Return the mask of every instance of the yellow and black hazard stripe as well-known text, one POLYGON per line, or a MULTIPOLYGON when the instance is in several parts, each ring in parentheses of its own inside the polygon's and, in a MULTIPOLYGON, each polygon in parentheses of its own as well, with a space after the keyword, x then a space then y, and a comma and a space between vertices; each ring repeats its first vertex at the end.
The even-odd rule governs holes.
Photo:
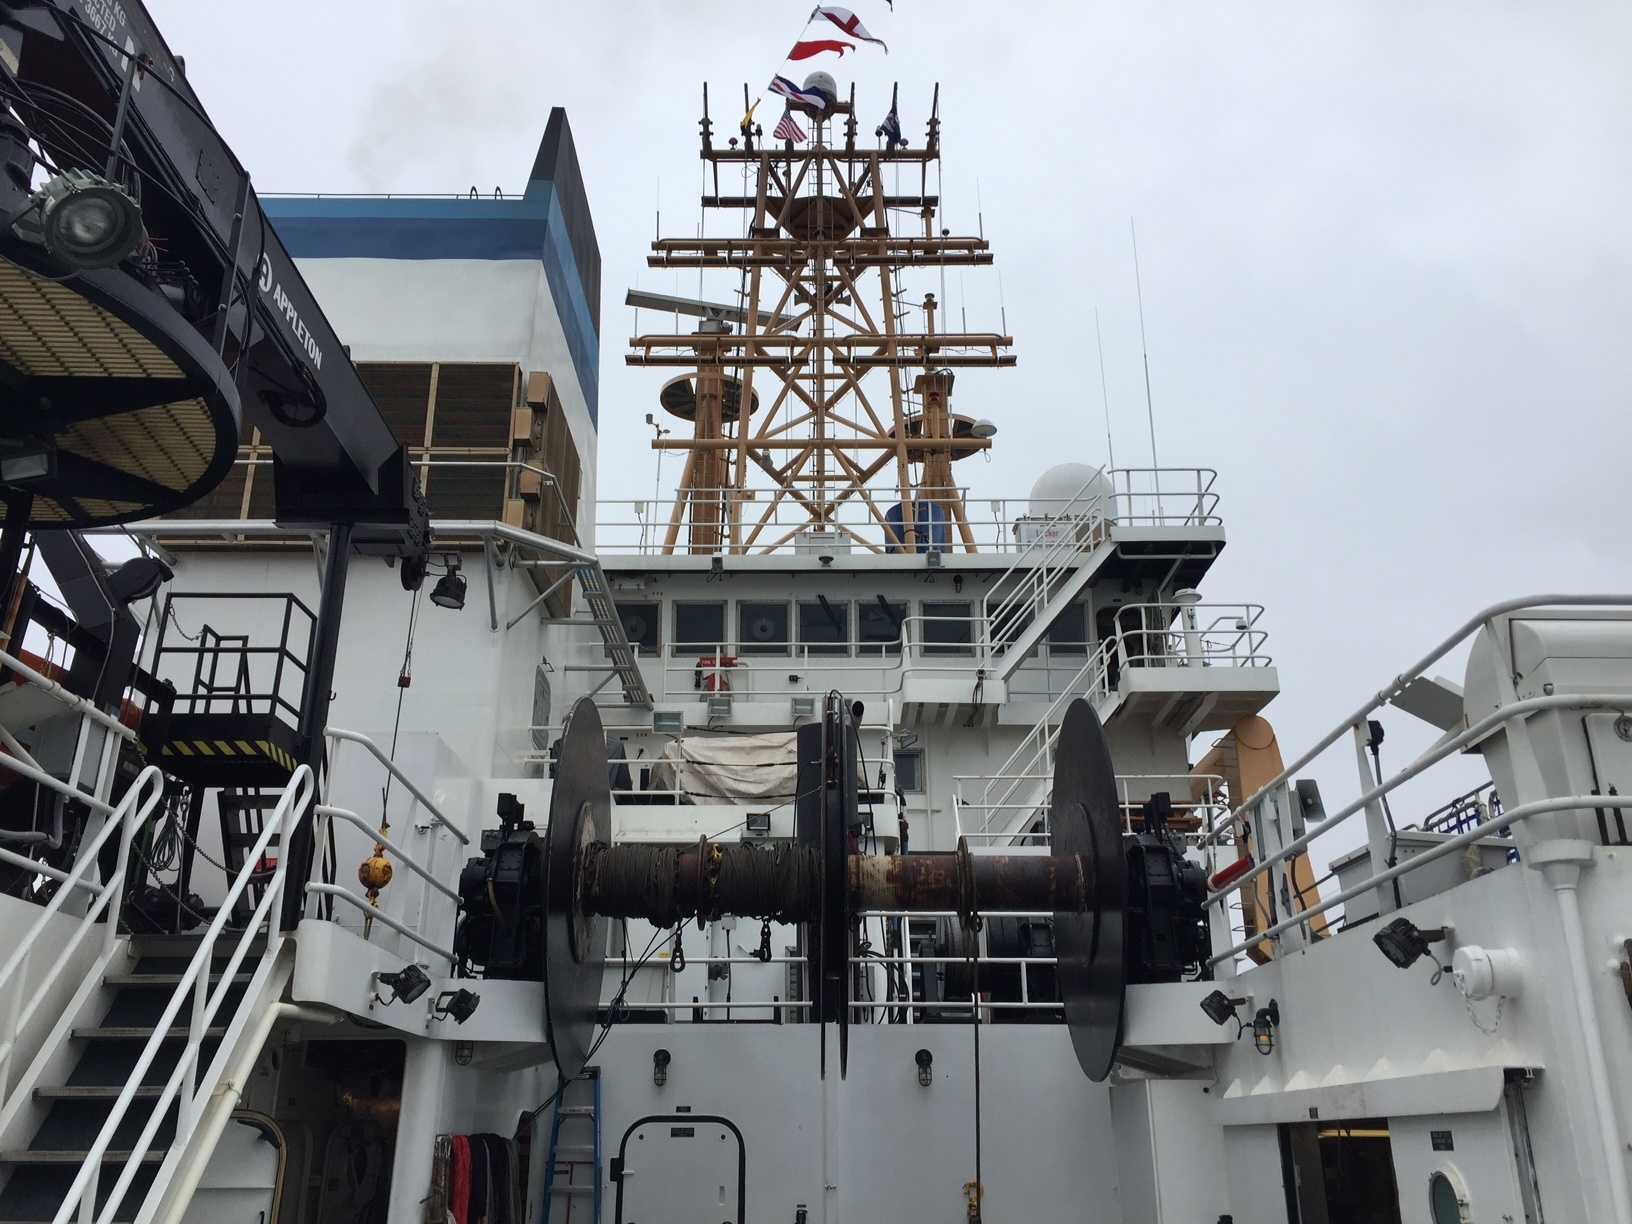
POLYGON ((230 759, 233 763, 256 764, 271 762, 292 774, 297 764, 292 755, 278 745, 268 740, 178 738, 163 744, 161 755, 168 757, 230 759))

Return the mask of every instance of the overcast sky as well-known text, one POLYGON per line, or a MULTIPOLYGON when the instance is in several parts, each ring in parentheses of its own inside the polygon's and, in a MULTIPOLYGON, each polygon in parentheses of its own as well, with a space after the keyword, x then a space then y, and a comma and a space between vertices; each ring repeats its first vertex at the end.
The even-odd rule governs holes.
MULTIPOLYGON (((1482 604, 1520 592, 1632 589, 1627 492, 1632 149, 1631 18, 1624 3, 962 3, 856 0, 855 10, 888 43, 822 65, 855 90, 868 137, 899 80, 903 129, 920 142, 932 84, 941 82, 946 226, 972 232, 979 193, 1019 368, 959 374, 958 407, 1000 425, 993 458, 959 465, 979 497, 1022 496, 1050 461, 1106 459, 1092 315, 1101 310, 1117 462, 1150 461, 1128 218, 1137 217, 1158 454, 1162 464, 1216 467, 1230 543, 1204 588, 1211 599, 1262 601, 1285 692, 1269 710, 1288 758, 1482 604)), ((521 187, 552 105, 568 108, 602 250, 601 477, 603 496, 642 497, 653 470, 631 464, 664 373, 624 367, 628 285, 673 289, 643 265, 658 206, 670 233, 689 233, 697 218, 701 73, 709 74, 719 140, 734 129, 745 79, 760 94, 810 12, 808 0, 749 3, 362 3, 151 0, 151 8, 219 127, 265 191, 448 191, 521 187)), ((998 326, 997 273, 948 277, 949 306, 967 305, 971 329, 998 326)), ((1394 712, 1384 763, 1400 764, 1430 737, 1394 712)), ((1352 763, 1341 754, 1320 773, 1331 797, 1352 795, 1352 763)))

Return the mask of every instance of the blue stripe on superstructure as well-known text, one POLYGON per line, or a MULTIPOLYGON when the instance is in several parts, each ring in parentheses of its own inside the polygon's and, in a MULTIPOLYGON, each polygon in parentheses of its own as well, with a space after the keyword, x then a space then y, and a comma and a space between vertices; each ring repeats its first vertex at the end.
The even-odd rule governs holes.
POLYGON ((501 260, 536 259, 542 263, 592 423, 598 423, 598 334, 557 195, 548 182, 534 182, 519 200, 358 197, 273 197, 261 201, 290 254, 296 258, 368 258, 414 260, 459 259, 501 260))

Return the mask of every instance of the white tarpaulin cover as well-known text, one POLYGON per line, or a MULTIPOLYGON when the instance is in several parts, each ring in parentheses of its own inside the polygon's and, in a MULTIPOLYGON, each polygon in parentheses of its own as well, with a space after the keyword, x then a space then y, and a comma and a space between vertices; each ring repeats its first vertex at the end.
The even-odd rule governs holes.
POLYGON ((796 795, 796 732, 778 732, 760 734, 688 735, 669 742, 652 774, 653 789, 682 791, 689 801, 788 800, 796 795))

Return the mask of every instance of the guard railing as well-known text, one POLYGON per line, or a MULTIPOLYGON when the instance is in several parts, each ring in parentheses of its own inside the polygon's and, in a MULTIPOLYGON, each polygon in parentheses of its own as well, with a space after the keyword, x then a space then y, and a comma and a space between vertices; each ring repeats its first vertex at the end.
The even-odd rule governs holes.
POLYGON ((0 755, 0 766, 86 805, 105 817, 102 827, 80 850, 74 868, 67 872, 0 848, 0 860, 58 881, 57 889, 24 933, 16 939, 0 971, 0 1095, 6 1103, 0 1113, 9 1118, 16 1106, 9 1090, 11 1063, 21 1034, 35 1017, 42 1002, 55 997, 64 974, 71 973, 86 984, 81 991, 97 986, 116 952, 122 899, 127 890, 130 853, 136 834, 149 819, 163 794, 163 776, 157 766, 147 766, 113 808, 7 755, 0 755), (36 980, 29 974, 44 931, 52 924, 75 915, 64 909, 71 902, 89 901, 66 944, 52 946, 52 962, 36 980), (76 966, 76 953, 93 931, 100 931, 101 950, 90 967, 76 966), (104 879, 97 879, 101 853, 113 837, 118 839, 113 871, 104 879))
POLYGON ((294 772, 235 877, 137 1059, 52 1221, 61 1224, 76 1216, 81 1224, 106 1224, 115 1219, 173 1101, 179 1104, 171 1152, 184 1149, 232 1057, 234 1037, 242 1032, 260 985, 267 979, 287 934, 279 930, 278 920, 288 874, 288 856, 280 854, 269 878, 262 863, 275 837, 285 846, 310 807, 314 783, 310 766, 302 765, 294 772), (266 948, 208 1069, 201 1069, 205 1037, 234 987, 234 979, 265 924, 266 948), (176 1065, 154 1099, 143 1095, 143 1082, 159 1052, 183 1022, 186 1035, 176 1065), (137 1097, 152 1103, 148 1119, 120 1163, 107 1158, 115 1135, 137 1097), (262 892, 241 930, 225 931, 241 897, 254 885, 262 892), (225 932, 232 950, 223 965, 217 961, 216 946, 225 932), (118 1169, 117 1179, 105 1198, 100 1195, 101 1179, 118 1169), (182 1008, 190 999, 191 1007, 187 1021, 177 1021, 182 1008))
MULTIPOLYGON (((317 845, 327 845, 333 838, 336 824, 354 826, 389 860, 401 865, 422 882, 415 921, 408 921, 406 897, 397 915, 380 908, 378 895, 367 898, 341 885, 313 879, 303 885, 305 896, 338 901, 361 915, 364 939, 371 937, 373 924, 380 924, 408 941, 453 963, 455 955, 450 945, 437 942, 437 932, 445 925, 450 937, 459 900, 457 891, 444 882, 444 875, 456 876, 462 861, 450 867, 438 864, 435 843, 426 836, 435 828, 450 833, 461 847, 469 845, 469 838, 368 734, 330 726, 324 733, 331 746, 327 776, 335 777, 345 744, 357 744, 378 762, 394 786, 399 786, 412 799, 405 819, 421 849, 412 848, 391 837, 386 820, 371 822, 353 811, 333 804, 320 804, 315 808, 317 845), (432 910, 433 895, 449 903, 440 917, 432 910)), ((401 887, 387 896, 403 897, 401 887)))
POLYGON ((1249 830, 1254 848, 1253 865, 1208 896, 1216 949, 1211 964, 1226 964, 1259 945, 1277 944, 1290 934, 1300 946, 1311 937, 1311 921, 1339 905, 1543 812, 1628 807, 1632 799, 1592 795, 1535 798, 1509 807, 1392 867, 1387 864, 1383 798, 1433 765, 1498 733, 1507 733, 1511 749, 1534 760, 1523 722, 1541 711, 1632 711, 1632 693, 1573 693, 1518 699, 1508 679, 1503 704, 1459 733, 1446 736, 1411 763, 1379 782, 1367 761, 1368 718, 1459 645, 1479 633, 1492 633, 1497 618, 1530 609, 1632 607, 1632 595, 1542 595, 1503 601, 1479 612, 1380 690, 1256 792, 1214 822, 1204 843, 1218 868, 1217 846, 1243 828, 1249 830), (1314 899, 1302 894, 1292 913, 1234 940, 1229 908, 1233 900, 1268 875, 1271 898, 1291 898, 1290 863, 1323 837, 1363 812, 1369 824, 1372 872, 1365 879, 1332 896, 1314 899), (1295 777, 1322 753, 1346 737, 1353 741, 1361 788, 1359 796, 1294 837, 1292 788, 1295 777))

